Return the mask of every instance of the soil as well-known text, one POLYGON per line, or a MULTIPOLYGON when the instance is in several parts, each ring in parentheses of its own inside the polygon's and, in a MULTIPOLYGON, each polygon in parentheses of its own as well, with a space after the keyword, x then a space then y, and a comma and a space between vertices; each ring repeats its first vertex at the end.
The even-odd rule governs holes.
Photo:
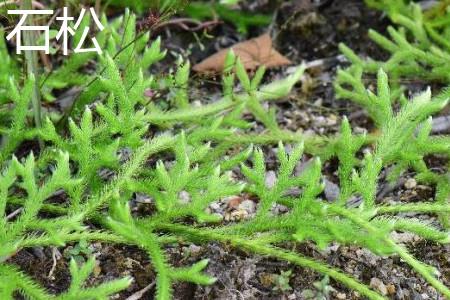
MULTIPOLYGON (((332 83, 337 68, 347 65, 339 56, 338 43, 343 42, 359 54, 382 58, 384 54, 368 39, 367 32, 369 28, 383 32, 389 22, 380 13, 369 9, 360 0, 346 0, 324 1, 319 5, 307 5, 305 1, 292 1, 282 6, 274 5, 270 0, 249 1, 248 9, 262 13, 277 10, 277 17, 272 27, 277 50, 296 63, 325 59, 326 64, 308 71, 307 82, 295 89, 290 98, 278 104, 280 124, 293 131, 312 131, 317 134, 332 134, 337 133, 342 115, 347 115, 356 131, 372 131, 372 125, 360 108, 348 102, 335 99, 332 83)), ((174 299, 306 299, 303 291, 309 289, 317 294, 311 299, 320 299, 313 284, 323 279, 320 274, 286 263, 243 252, 222 244, 212 243, 204 245, 179 245, 166 248, 173 266, 187 265, 207 257, 210 262, 206 272, 219 279, 213 286, 203 287, 185 283, 174 285, 174 299), (276 280, 283 270, 292 272, 286 289, 277 289, 276 280)), ((365 283, 374 285, 379 289, 385 289, 391 299, 440 299, 434 290, 398 258, 383 258, 357 247, 330 246, 326 251, 320 251, 312 244, 306 243, 297 247, 297 251, 308 256, 324 261, 345 271, 365 283)), ((114 299, 124 299, 155 281, 155 275, 147 255, 136 247, 95 243, 90 245, 85 250, 96 255, 99 263, 95 276, 91 277, 89 285, 128 275, 135 279, 130 288, 114 299)), ((53 260, 54 248, 20 250, 10 261, 44 285, 49 291, 57 293, 68 288, 68 275, 67 259, 53 260)), ((216 27, 210 34, 217 37, 213 39, 202 38, 201 41, 206 50, 202 52, 191 33, 172 31, 168 40, 167 32, 162 32, 166 47, 171 50, 190 49, 183 52, 195 63, 217 50, 244 39, 230 24, 223 24, 216 27)), ((410 236, 399 236, 416 257, 437 268, 444 283, 450 286, 450 247, 423 241, 410 236)), ((416 187, 410 190, 401 185, 395 189, 386 193, 380 201, 419 200, 425 195, 433 196, 431 187, 416 187)), ((362 299, 358 294, 349 290, 339 283, 331 280, 329 284, 334 289, 328 299, 362 299)), ((205 89, 209 91, 219 89, 214 83, 199 83, 194 93, 203 94, 205 89)), ((336 173, 335 166, 328 164, 323 172, 329 176, 329 180, 334 182, 336 173)), ((270 71, 267 79, 282 77, 286 70, 270 71)), ((64 257, 75 245, 56 250, 64 257)), ((144 294, 143 299, 152 299, 154 292, 154 286, 144 294)), ((258 36, 265 29, 251 29, 249 36, 258 36)), ((87 255, 80 253, 80 260, 87 255)), ((415 87, 422 88, 420 81, 415 87)), ((366 78, 370 82, 374 78, 366 78)))

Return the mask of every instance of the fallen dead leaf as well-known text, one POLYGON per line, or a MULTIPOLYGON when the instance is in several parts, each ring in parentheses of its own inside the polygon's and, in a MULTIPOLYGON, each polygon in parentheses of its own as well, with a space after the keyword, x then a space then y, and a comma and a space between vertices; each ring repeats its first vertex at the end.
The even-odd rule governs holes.
POLYGON ((202 61, 194 66, 193 70, 201 73, 216 72, 220 72, 223 70, 226 56, 229 50, 232 48, 236 56, 240 58, 244 66, 248 70, 252 70, 262 65, 266 66, 267 68, 283 66, 293 63, 273 48, 272 44, 272 40, 269 34, 266 34, 250 40, 239 43, 229 48, 223 49, 202 61))

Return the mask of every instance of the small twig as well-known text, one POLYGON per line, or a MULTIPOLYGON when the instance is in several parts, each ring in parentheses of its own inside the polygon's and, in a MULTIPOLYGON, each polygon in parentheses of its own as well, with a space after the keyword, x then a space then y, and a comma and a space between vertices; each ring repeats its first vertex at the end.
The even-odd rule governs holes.
POLYGON ((311 61, 306 62, 305 65, 306 69, 316 68, 323 67, 327 67, 333 63, 341 61, 346 57, 342 55, 337 55, 337 56, 319 59, 318 59, 311 61))
POLYGON ((39 51, 39 55, 41 60, 43 64, 47 70, 47 71, 51 71, 52 69, 52 64, 47 54, 43 51, 39 51))
POLYGON ((146 292, 150 290, 155 284, 155 282, 152 282, 143 289, 133 294, 127 298, 125 299, 128 300, 138 300, 142 298, 146 292))
POLYGON ((202 22, 193 19, 187 18, 178 18, 163 22, 155 26, 154 30, 160 29, 160 28, 173 25, 177 26, 183 29, 183 30, 190 31, 192 32, 201 30, 221 24, 222 22, 217 20, 202 22), (195 25, 193 26, 189 26, 188 24, 195 25))
POLYGON ((57 259, 58 261, 61 257, 61 254, 56 247, 52 247, 52 258, 53 262, 52 267, 47 277, 50 279, 52 279, 54 271, 55 271, 57 263, 57 259))
POLYGON ((23 208, 19 208, 17 209, 13 212, 7 216, 6 217, 7 222, 9 220, 10 220, 16 216, 20 213, 22 212, 23 208))

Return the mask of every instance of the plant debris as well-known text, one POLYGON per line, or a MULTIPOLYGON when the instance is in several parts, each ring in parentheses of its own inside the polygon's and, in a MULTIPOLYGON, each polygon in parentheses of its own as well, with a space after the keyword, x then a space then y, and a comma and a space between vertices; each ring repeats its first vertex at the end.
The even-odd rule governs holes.
POLYGON ((292 64, 292 62, 272 47, 272 40, 269 34, 265 34, 256 38, 239 43, 229 48, 220 50, 220 51, 207 58, 201 62, 193 66, 193 70, 197 72, 208 73, 208 72, 215 73, 219 73, 223 71, 226 57, 228 52, 232 50, 241 61, 246 70, 253 70, 260 66, 264 66, 270 68, 278 67, 292 64))

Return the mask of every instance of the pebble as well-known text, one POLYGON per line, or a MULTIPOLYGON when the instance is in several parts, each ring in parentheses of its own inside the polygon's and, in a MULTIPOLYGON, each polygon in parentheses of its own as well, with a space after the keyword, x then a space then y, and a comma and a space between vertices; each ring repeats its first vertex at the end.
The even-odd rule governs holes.
POLYGON ((388 291, 384 283, 379 279, 375 277, 371 279, 370 283, 370 287, 371 287, 378 290, 383 296, 386 296, 388 293, 388 291))
POLYGON ((327 125, 331 127, 331 126, 335 126, 337 123, 338 119, 336 115, 332 114, 330 114, 327 119, 327 125))
POLYGON ((355 134, 367 134, 367 132, 368 132, 366 128, 362 128, 362 127, 355 126, 355 128, 353 130, 355 134))
POLYGON ((347 295, 344 293, 337 293, 336 296, 336 298, 340 300, 344 300, 347 299, 347 295))
POLYGON ((405 183, 405 185, 404 183, 405 188, 410 189, 412 189, 416 187, 417 185, 417 183, 415 179, 413 178, 409 178, 405 183))
POLYGON ((313 105, 318 106, 322 106, 323 104, 323 100, 322 98, 318 98, 317 100, 313 102, 313 105))
POLYGON ((272 213, 275 215, 278 215, 286 213, 289 211, 289 208, 283 205, 277 204, 276 203, 272 209, 272 213))
POLYGON ((249 213, 247 214, 251 214, 255 213, 256 209, 256 203, 253 201, 249 200, 245 200, 239 204, 238 209, 240 210, 244 210, 249 213))
POLYGON ((367 262, 371 265, 374 266, 378 264, 379 257, 375 255, 370 251, 366 249, 362 248, 364 249, 360 249, 356 250, 356 252, 357 256, 367 262))
POLYGON ((244 210, 237 210, 230 213, 230 215, 229 220, 233 220, 235 221, 245 219, 249 216, 248 212, 244 210))
POLYGON ((277 179, 276 177, 276 173, 273 171, 269 171, 266 173, 265 182, 266 187, 270 189, 273 188, 277 179))
POLYGON ((387 288, 387 291, 389 295, 393 295, 397 292, 396 291, 395 285, 392 284, 388 284, 386 288, 387 288))
POLYGON ((191 201, 191 197, 189 193, 188 192, 183 190, 184 191, 179 192, 179 195, 178 195, 180 203, 185 204, 189 203, 191 201))
POLYGON ((44 250, 44 248, 40 246, 36 247, 31 248, 31 250, 35 257, 39 258, 40 260, 44 260, 46 258, 45 254, 43 250, 44 250))
POLYGON ((135 200, 135 201, 139 203, 143 203, 148 204, 153 202, 153 199, 148 196, 148 195, 141 193, 136 193, 135 200))
POLYGON ((221 203, 215 202, 212 203, 208 206, 212 209, 211 210, 216 212, 221 210, 221 208, 220 204, 221 203))
POLYGON ((303 111, 299 111, 298 114, 296 112, 296 116, 297 114, 300 120, 301 119, 303 122, 308 123, 312 120, 311 119, 309 115, 305 112, 303 111))
POLYGON ((313 124, 318 127, 325 126, 326 124, 326 118, 323 116, 318 116, 313 120, 313 124))
POLYGON ((125 148, 120 149, 117 153, 119 157, 119 161, 122 163, 124 163, 128 161, 132 155, 133 154, 133 150, 130 148, 127 147, 125 148))
POLYGON ((192 105, 195 107, 201 107, 204 105, 200 102, 202 101, 196 100, 192 102, 192 105))
POLYGON ((333 114, 332 114, 327 117, 322 116, 318 116, 313 120, 313 124, 317 127, 331 127, 336 125, 338 120, 337 121, 337 116, 333 114))
POLYGON ((190 245, 188 249, 189 249, 190 254, 192 254, 194 256, 198 256, 202 250, 203 249, 199 246, 193 244, 191 245, 190 245))
POLYGON ((339 196, 340 192, 340 190, 339 186, 329 180, 325 178, 324 177, 325 188, 324 192, 325 196, 328 201, 332 202, 336 201, 339 196))

